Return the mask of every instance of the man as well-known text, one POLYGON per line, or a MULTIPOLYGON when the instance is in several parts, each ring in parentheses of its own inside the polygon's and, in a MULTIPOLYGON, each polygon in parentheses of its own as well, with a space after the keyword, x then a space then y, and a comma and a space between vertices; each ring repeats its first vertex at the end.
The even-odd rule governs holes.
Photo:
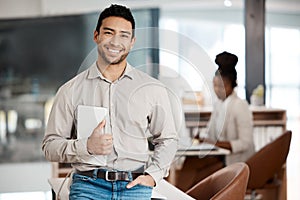
POLYGON ((177 135, 172 116, 172 111, 165 86, 157 80, 134 68, 126 60, 127 56, 135 41, 134 31, 135 27, 135 22, 130 10, 124 6, 112 5, 100 14, 97 26, 94 32, 94 40, 97 45, 98 56, 96 63, 60 87, 56 95, 50 115, 42 147, 46 158, 50 161, 71 163, 75 170, 70 188, 70 199, 140 199, 150 199, 153 187, 164 177, 168 175, 168 170, 177 150, 177 135), (108 114, 105 120, 98 124, 88 138, 76 138, 77 116, 77 105, 99 106, 108 108, 108 114), (90 157, 105 159, 107 164, 89 163, 90 157), (147 137, 153 137, 154 153, 149 152, 147 137))

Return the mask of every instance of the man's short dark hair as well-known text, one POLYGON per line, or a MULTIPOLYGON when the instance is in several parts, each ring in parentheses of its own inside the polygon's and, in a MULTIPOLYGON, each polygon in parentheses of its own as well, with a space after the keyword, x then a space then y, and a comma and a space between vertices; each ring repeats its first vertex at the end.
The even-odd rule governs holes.
POLYGON ((100 32, 100 28, 102 24, 102 22, 105 18, 113 16, 115 17, 119 17, 123 18, 128 21, 131 22, 133 33, 133 35, 134 37, 135 21, 130 9, 124 6, 115 4, 113 4, 109 7, 104 9, 99 16, 98 23, 97 21, 96 31, 100 32))

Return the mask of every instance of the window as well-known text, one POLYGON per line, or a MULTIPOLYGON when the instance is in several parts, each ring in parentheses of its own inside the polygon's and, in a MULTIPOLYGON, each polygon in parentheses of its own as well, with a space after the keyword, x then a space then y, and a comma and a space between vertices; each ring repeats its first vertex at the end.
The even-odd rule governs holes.
MULTIPOLYGON (((239 23, 205 20, 189 19, 182 19, 162 18, 160 21, 160 27, 164 29, 169 29, 179 36, 172 38, 172 42, 175 54, 171 54, 168 52, 160 51, 160 75, 165 76, 182 76, 189 84, 193 91, 202 91, 207 89, 211 83, 214 73, 217 67, 214 61, 216 55, 224 51, 228 51, 237 55, 239 59, 236 69, 238 74, 238 94, 241 98, 245 98, 245 33, 244 26, 239 23), (199 57, 202 52, 202 59, 208 59, 196 63, 196 66, 203 65, 207 67, 200 67, 200 74, 193 66, 195 63, 182 58, 187 56, 189 58, 199 57), (209 73, 201 72, 206 68, 210 67, 209 73), (171 68, 172 74, 169 70, 165 70, 165 68, 171 68), (190 45, 188 45, 188 41, 190 41, 190 45), (205 65, 206 62, 210 65, 205 65), (208 74, 209 78, 205 76, 208 74)), ((169 35, 161 36, 160 41, 160 45, 168 40, 169 35)), ((213 92, 209 90, 207 90, 211 93, 204 96, 210 96, 213 92)), ((206 104, 211 101, 207 100, 206 104)))
POLYGON ((300 103, 300 56, 300 28, 294 27, 296 28, 288 27, 290 28, 270 26, 266 28, 267 41, 266 42, 266 101, 267 105, 274 107, 286 108, 288 115, 291 119, 299 117, 300 103), (287 105, 287 97, 289 102, 287 105))

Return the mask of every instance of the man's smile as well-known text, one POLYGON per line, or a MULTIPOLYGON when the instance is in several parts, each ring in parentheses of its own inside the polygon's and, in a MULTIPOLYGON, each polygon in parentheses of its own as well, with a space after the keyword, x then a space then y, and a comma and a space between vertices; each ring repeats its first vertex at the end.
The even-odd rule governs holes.
POLYGON ((123 49, 115 49, 107 47, 108 48, 106 48, 108 52, 112 55, 115 55, 116 56, 120 54, 122 50, 123 49))

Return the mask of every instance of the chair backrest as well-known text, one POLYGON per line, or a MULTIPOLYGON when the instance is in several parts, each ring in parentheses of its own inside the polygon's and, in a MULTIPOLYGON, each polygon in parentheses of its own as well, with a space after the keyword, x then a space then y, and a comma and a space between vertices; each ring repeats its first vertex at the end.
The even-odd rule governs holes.
POLYGON ((286 161, 289 151, 290 144, 292 132, 290 131, 286 131, 280 136, 262 148, 246 161, 249 167, 250 171, 249 179, 247 188, 252 190, 261 188, 282 168, 286 161))
POLYGON ((245 196, 246 190, 249 174, 249 170, 248 165, 242 162, 238 162, 227 166, 217 171, 203 180, 198 183, 186 192, 189 195, 196 199, 207 200, 243 200, 245 196))

